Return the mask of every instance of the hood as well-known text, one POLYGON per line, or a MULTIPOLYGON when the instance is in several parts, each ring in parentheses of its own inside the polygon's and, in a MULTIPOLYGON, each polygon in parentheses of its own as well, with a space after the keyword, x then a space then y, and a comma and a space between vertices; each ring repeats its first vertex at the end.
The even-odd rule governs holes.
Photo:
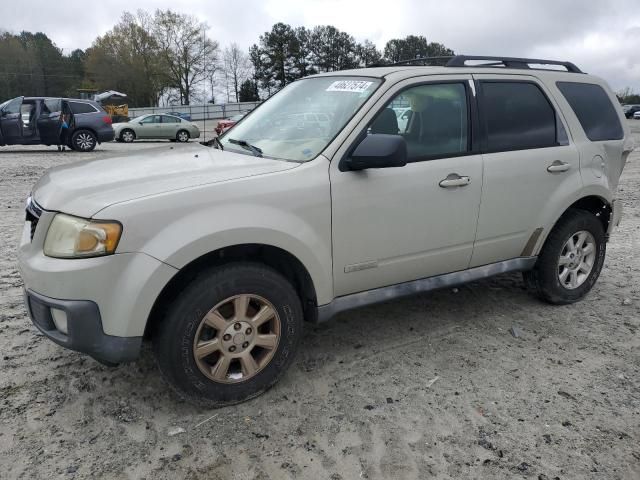
POLYGON ((121 202, 171 191, 271 173, 294 168, 300 164, 222 151, 208 147, 196 145, 185 148, 163 147, 159 149, 148 149, 136 155, 85 161, 49 169, 33 188, 33 198, 43 209, 63 212, 88 218, 110 205, 121 202))

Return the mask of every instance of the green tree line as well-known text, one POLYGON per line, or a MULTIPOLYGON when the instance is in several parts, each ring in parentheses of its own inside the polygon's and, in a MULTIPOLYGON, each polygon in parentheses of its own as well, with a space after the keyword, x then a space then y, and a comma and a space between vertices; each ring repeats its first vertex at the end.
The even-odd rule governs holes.
POLYGON ((134 13, 125 12, 116 25, 104 35, 98 36, 87 50, 76 49, 66 55, 45 33, 0 33, 0 101, 20 95, 45 96, 76 96, 78 89, 113 90, 127 93, 129 106, 154 106, 161 102, 187 105, 195 101, 211 101, 222 92, 223 98, 217 101, 252 101, 269 96, 290 82, 310 74, 384 64, 421 57, 454 55, 454 51, 439 43, 429 42, 424 36, 414 35, 389 40, 381 52, 370 39, 358 43, 353 36, 330 25, 323 25, 310 28, 277 23, 259 37, 257 42, 245 52, 234 43, 223 49, 208 34, 208 27, 193 16, 169 10, 157 10, 153 13, 140 10, 134 13), (203 85, 212 87, 202 99, 203 85))

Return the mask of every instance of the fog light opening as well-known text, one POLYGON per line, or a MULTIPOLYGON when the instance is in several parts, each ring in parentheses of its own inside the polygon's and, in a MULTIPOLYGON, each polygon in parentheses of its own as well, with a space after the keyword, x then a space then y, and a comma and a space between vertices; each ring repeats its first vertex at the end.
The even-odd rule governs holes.
POLYGON ((68 335, 67 322, 67 316, 66 311, 54 308, 50 308, 51 316, 52 314, 53 321, 58 331, 68 335))

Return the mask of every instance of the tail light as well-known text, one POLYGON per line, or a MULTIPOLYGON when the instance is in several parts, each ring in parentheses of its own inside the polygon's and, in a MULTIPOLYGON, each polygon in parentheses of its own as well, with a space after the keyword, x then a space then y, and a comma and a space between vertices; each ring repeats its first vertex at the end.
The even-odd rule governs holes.
POLYGON ((104 116, 103 119, 103 121, 105 124, 112 125, 112 118, 109 116, 104 116))

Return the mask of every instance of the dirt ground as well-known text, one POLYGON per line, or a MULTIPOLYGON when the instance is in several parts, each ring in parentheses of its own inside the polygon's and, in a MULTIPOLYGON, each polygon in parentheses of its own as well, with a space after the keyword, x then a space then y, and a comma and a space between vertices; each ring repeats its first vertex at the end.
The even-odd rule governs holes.
MULTIPOLYGON (((640 479, 640 255, 640 153, 635 152, 622 175, 619 195, 625 207, 624 221, 609 243, 606 263, 595 289, 584 301, 565 307, 547 306, 525 292, 520 275, 509 275, 343 314, 326 325, 308 327, 298 360, 276 387, 249 403, 210 412, 181 402, 165 385, 147 348, 137 363, 108 369, 85 356, 60 348, 36 332, 22 306, 22 286, 16 265, 16 247, 23 224, 24 201, 36 179, 49 167, 86 158, 101 158, 134 149, 169 148, 169 144, 141 143, 132 145, 104 144, 94 154, 58 153, 51 148, 0 148, 0 478, 185 479, 374 479, 427 478, 640 479)), ((629 122, 640 146, 640 122, 629 122)))

